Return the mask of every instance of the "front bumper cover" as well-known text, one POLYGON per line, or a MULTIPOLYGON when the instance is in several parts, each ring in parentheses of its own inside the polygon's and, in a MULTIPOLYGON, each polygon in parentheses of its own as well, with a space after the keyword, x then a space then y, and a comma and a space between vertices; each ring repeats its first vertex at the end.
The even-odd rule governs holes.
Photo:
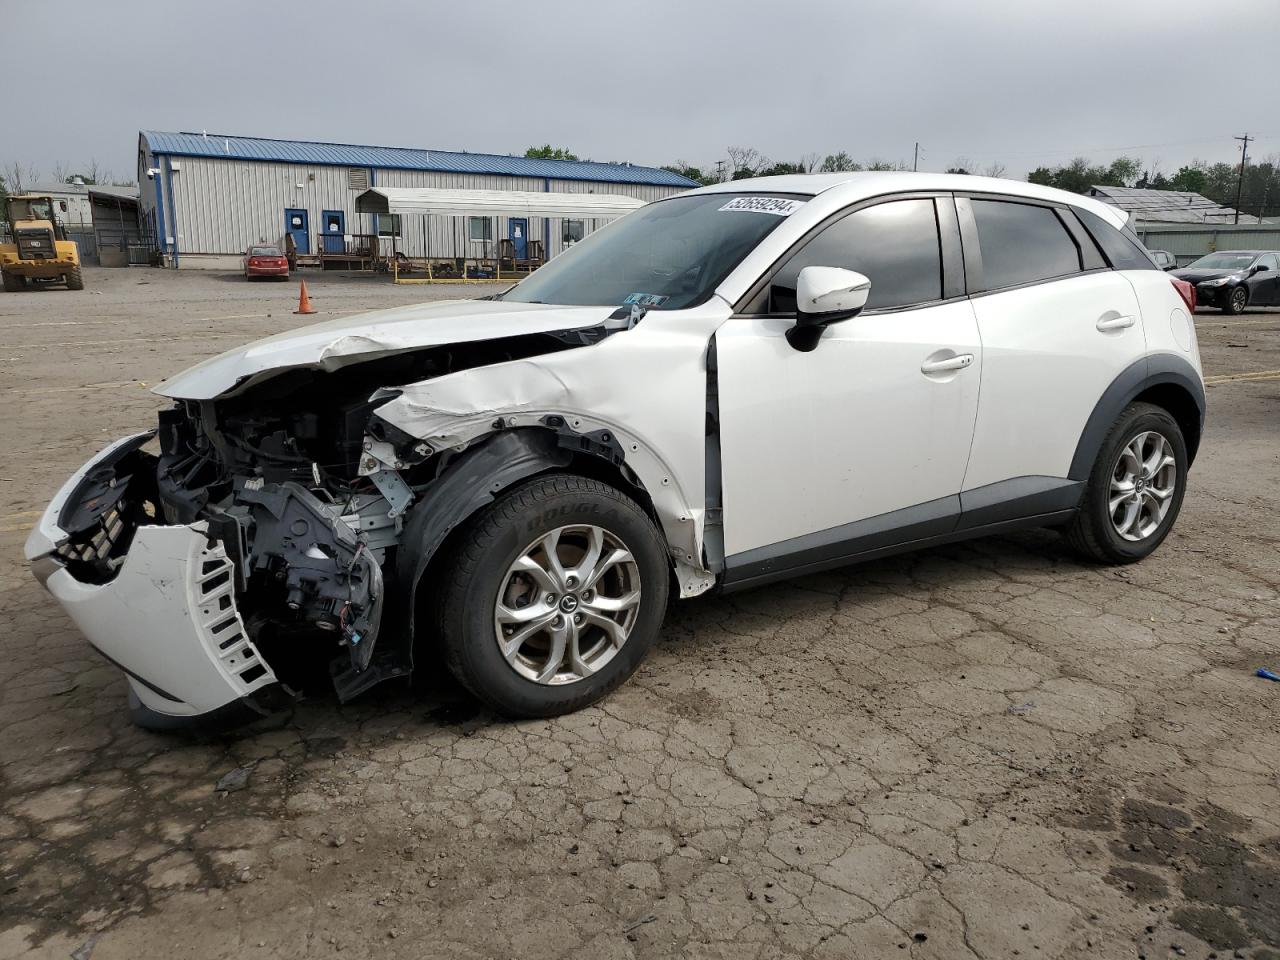
POLYGON ((27 540, 26 553, 38 576, 97 651, 127 673, 134 694, 146 710, 168 718, 201 721, 213 714, 226 715, 228 706, 239 702, 261 715, 268 711, 256 705, 263 691, 277 683, 276 677, 249 637, 235 603, 235 570, 222 545, 209 537, 205 521, 182 526, 139 525, 115 576, 107 583, 83 583, 62 563, 57 551, 71 536, 58 525, 63 511, 92 474, 104 464, 144 444, 150 433, 126 438, 106 448, 73 475, 55 497, 27 540))

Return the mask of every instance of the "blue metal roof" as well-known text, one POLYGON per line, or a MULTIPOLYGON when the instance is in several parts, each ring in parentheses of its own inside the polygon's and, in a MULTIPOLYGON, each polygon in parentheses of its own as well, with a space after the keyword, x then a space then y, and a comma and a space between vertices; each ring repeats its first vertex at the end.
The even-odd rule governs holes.
POLYGON ((694 181, 669 171, 630 164, 535 159, 500 155, 390 147, 266 139, 215 134, 142 131, 140 135, 156 155, 229 158, 244 160, 515 176, 570 180, 687 187, 699 186, 694 181))

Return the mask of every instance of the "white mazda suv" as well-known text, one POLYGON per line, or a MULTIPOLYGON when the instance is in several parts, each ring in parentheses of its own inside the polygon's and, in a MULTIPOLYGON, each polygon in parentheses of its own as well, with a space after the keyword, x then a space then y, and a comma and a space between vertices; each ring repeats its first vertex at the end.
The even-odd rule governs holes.
POLYGON ((669 597, 742 589, 904 551, 1036 525, 1059 528, 1077 551, 1103 564, 1138 561, 1156 549, 1176 521, 1203 427, 1205 397, 1192 318, 1195 292, 1157 267, 1114 208, 1084 197, 1015 181, 904 172, 771 177, 718 184, 652 203, 601 229, 505 292, 488 298, 392 308, 284 333, 205 361, 155 388, 174 402, 154 428, 120 440, 90 459, 58 492, 25 547, 37 575, 98 651, 127 673, 134 718, 150 728, 236 720, 269 711, 321 664, 344 701, 379 682, 447 666, 479 699, 508 716, 550 716, 599 700, 634 672, 660 632, 669 597))

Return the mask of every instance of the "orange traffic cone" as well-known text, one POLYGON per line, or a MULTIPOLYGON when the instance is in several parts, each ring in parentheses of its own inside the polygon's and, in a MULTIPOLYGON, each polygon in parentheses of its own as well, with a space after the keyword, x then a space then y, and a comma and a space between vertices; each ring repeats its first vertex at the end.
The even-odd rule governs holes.
POLYGON ((309 297, 305 281, 301 281, 299 303, 298 309, 293 313, 305 315, 312 314, 317 312, 312 305, 309 297))

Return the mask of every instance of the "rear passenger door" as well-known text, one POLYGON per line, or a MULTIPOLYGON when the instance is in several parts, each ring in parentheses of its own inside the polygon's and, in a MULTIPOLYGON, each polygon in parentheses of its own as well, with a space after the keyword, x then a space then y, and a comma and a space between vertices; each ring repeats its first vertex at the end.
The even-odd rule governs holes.
POLYGON ((1109 266, 1070 208, 1030 200, 974 195, 957 199, 968 285, 982 343, 983 361, 977 423, 961 498, 968 526, 1005 519, 1000 510, 1033 514, 1072 506, 1074 485, 1066 483, 1075 450, 1089 417, 1104 391, 1125 368, 1145 355, 1145 341, 1138 300, 1131 284, 1109 266))

